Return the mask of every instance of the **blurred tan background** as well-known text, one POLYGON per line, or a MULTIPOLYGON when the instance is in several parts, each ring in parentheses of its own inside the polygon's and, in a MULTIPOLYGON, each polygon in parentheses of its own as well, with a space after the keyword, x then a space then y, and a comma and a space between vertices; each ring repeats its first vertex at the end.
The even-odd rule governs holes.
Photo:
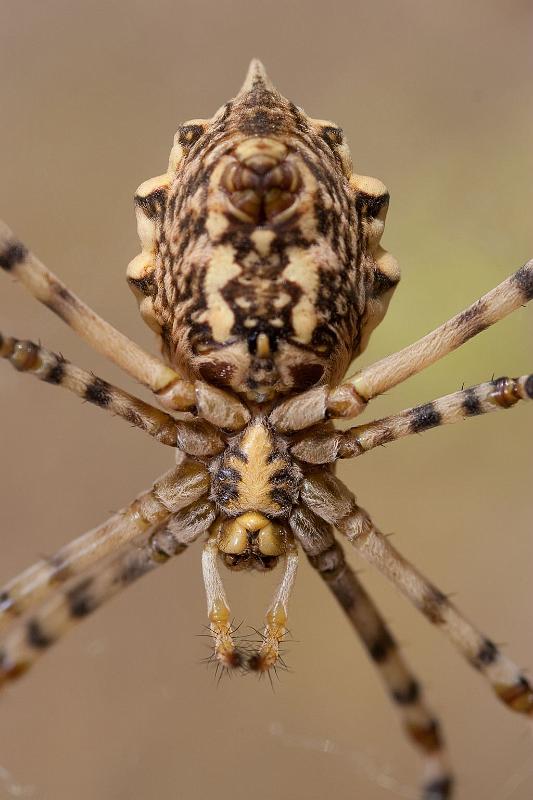
MULTIPOLYGON (((236 2, 209 0, 132 2, 0 1, 0 213, 51 268, 100 313, 145 346, 154 347, 124 280, 126 264, 138 251, 131 197, 138 183, 164 171, 175 128, 184 119, 210 115, 239 89, 251 56, 262 58, 278 88, 314 116, 334 119, 347 131, 357 171, 383 178, 393 196, 384 243, 400 261, 404 276, 387 317, 362 360, 364 364, 410 342, 491 288, 533 255, 531 155, 533 113, 531 100, 533 3, 523 0, 432 3, 427 0, 236 2)), ((293 600, 288 661, 293 671, 271 686, 250 676, 217 682, 199 661, 209 653, 202 632, 205 608, 198 544, 175 562, 140 582, 73 632, 24 679, 2 695, 0 717, 0 798, 27 796, 40 800, 242 799, 285 800, 416 798, 419 761, 403 735, 373 668, 319 579, 302 563, 293 600)), ((533 665, 532 600, 533 411, 523 407, 424 434, 343 464, 340 471, 384 530, 396 532, 395 544, 455 599, 467 614, 524 666, 533 665)), ((122 423, 60 390, 19 375, 3 363, 0 378, 2 404, 0 581, 4 580, 116 510, 170 466, 172 453, 122 423)), ((525 800, 533 794, 532 743, 526 723, 500 706, 480 677, 382 579, 365 569, 362 578, 378 600, 443 721, 459 781, 458 800, 525 800)), ((521 311, 372 406, 375 417, 501 374, 523 374, 533 368, 533 310, 521 311)), ((104 377, 136 392, 134 385, 87 348, 63 324, 4 276, 0 285, 2 330, 38 340, 104 377)), ((271 590, 272 578, 236 575, 226 579, 235 617, 258 627, 271 590)))

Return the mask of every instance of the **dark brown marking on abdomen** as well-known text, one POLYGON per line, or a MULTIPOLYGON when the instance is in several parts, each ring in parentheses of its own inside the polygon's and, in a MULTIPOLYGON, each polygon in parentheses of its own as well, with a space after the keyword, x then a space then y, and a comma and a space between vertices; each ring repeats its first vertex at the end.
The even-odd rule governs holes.
POLYGON ((201 364, 198 368, 199 373, 204 380, 217 386, 226 386, 231 383, 231 379, 236 369, 231 365, 225 362, 210 361, 201 364))
POLYGON ((314 386, 322 377, 326 366, 316 363, 303 363, 291 367, 290 371, 294 384, 294 386, 298 388, 298 391, 304 391, 314 386))

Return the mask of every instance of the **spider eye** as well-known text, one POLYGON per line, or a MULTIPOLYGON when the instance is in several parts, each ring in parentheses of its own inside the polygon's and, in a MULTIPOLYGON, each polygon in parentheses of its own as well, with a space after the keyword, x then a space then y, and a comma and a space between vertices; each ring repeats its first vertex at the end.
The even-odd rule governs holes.
POLYGON ((197 124, 186 124, 181 126, 180 127, 178 133, 178 141, 185 151, 188 151, 192 146, 196 144, 204 132, 204 126, 197 124))

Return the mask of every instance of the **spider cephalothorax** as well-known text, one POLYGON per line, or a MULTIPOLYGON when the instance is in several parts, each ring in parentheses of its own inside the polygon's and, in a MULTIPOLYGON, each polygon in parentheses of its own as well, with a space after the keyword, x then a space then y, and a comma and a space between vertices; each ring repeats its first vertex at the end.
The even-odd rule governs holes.
POLYGON ((330 420, 358 416, 372 399, 417 373, 533 298, 533 262, 529 262, 480 300, 415 343, 340 382, 352 358, 363 350, 372 330, 381 321, 400 274, 395 261, 379 246, 389 197, 380 181, 354 174, 341 130, 331 123, 312 119, 275 91, 259 61, 253 61, 241 92, 210 119, 187 122, 177 133, 167 173, 140 186, 136 199, 142 253, 128 267, 128 280, 139 299, 142 316, 160 336, 165 363, 142 350, 87 307, 0 223, 0 267, 14 276, 98 350, 147 387, 171 414, 144 402, 32 342, 0 336, 0 356, 49 383, 59 385, 126 420, 175 450, 177 465, 118 514, 41 561, 5 585, 0 594, 0 631, 13 622, 13 629, 0 637, 0 683, 17 677, 75 621, 86 616, 117 591, 180 552, 205 533, 202 562, 216 666, 264 671, 276 666, 287 627, 289 600, 301 547, 356 629, 398 708, 408 735, 425 755, 424 800, 448 800, 453 785, 440 729, 384 620, 347 562, 333 532, 335 527, 360 554, 389 578, 488 680, 498 697, 511 709, 533 716, 533 689, 521 670, 459 612, 449 599, 396 551, 332 470, 335 460, 360 456, 374 447, 435 427, 533 399, 533 375, 492 380, 388 417, 341 431, 330 420), (230 569, 271 570, 281 561, 284 568, 258 644, 252 652, 237 641, 218 567, 220 560, 230 569))
POLYGON ((379 181, 355 175, 341 129, 329 122, 314 120, 279 94, 258 62, 253 62, 241 92, 210 119, 188 122, 178 130, 167 174, 142 184, 136 197, 143 254, 131 263, 128 273, 130 284, 140 298, 142 315, 161 335, 163 350, 171 363, 191 376, 231 389, 256 404, 275 399, 279 394, 306 389, 316 384, 338 382, 383 315, 399 275, 395 261, 379 247, 388 200, 386 189, 379 181))

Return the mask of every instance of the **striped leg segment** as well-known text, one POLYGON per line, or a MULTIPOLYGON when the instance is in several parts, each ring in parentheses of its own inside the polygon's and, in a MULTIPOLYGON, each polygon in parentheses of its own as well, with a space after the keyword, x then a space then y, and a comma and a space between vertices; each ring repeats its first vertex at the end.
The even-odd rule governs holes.
POLYGON ((354 418, 361 413, 369 400, 389 390, 413 375, 418 373, 459 347, 471 338, 522 306, 533 298, 533 259, 472 305, 416 342, 362 370, 335 389, 318 387, 278 405, 271 415, 271 420, 279 431, 299 430, 332 417, 354 418))
POLYGON ((63 386, 83 399, 108 410, 147 432, 162 443, 172 446, 177 445, 177 429, 176 422, 170 415, 111 385, 89 372, 71 364, 62 357, 30 341, 23 341, 12 337, 4 338, 0 332, 0 356, 8 360, 18 371, 30 373, 42 381, 63 386))
MULTIPOLYGON (((94 349, 114 362, 128 374, 155 392, 161 391, 180 380, 178 375, 161 361, 145 352, 132 341, 104 320, 75 295, 32 253, 21 243, 4 223, 0 223, 0 267, 11 274, 21 282, 30 293, 59 316, 94 349)), ((186 408, 194 406, 194 397, 190 395, 186 408)), ((187 382, 182 381, 185 394, 187 382)))
POLYGON ((148 572, 184 550, 187 545, 183 543, 172 533, 165 529, 158 529, 139 547, 128 545, 104 566, 88 572, 79 577, 67 587, 59 591, 45 602, 31 617, 16 624, 13 630, 0 640, 0 685, 21 676, 45 652, 76 623, 94 611, 110 598, 148 572))
POLYGON ((354 427, 344 432, 336 430, 311 432, 303 437, 291 448, 291 452, 300 459, 309 463, 329 463, 341 458, 349 458, 361 455, 374 448, 429 429, 501 409, 511 408, 520 400, 533 400, 533 374, 516 378, 502 377, 440 398, 433 401, 372 422, 354 427))
POLYGON ((452 780, 438 721, 424 703, 421 688, 403 659, 396 643, 383 619, 351 568, 346 564, 343 551, 335 541, 331 548, 320 555, 310 557, 311 564, 319 573, 337 600, 361 639, 370 657, 376 666, 391 698, 397 706, 404 728, 408 736, 425 757, 423 800, 444 800, 451 797, 452 780))
POLYGON ((4 338, 0 332, 0 357, 7 359, 18 371, 30 373, 42 381, 64 387, 83 399, 111 412, 144 431, 163 444, 179 448, 189 455, 216 455, 224 449, 225 443, 218 431, 209 423, 199 420, 187 421, 177 420, 165 412, 108 383, 95 375, 70 363, 61 356, 51 352, 33 342, 20 340, 12 337, 4 338))
POLYGON ((194 411, 217 426, 236 431, 245 426, 250 416, 246 408, 232 395, 198 381, 193 383, 182 378, 162 361, 149 354, 103 319, 74 294, 33 254, 21 243, 4 223, 0 221, 0 267, 18 279, 36 298, 64 320, 69 326, 95 350, 109 359, 131 376, 154 392, 162 404, 171 410, 194 411))
POLYGON ((354 629, 361 639, 370 657, 376 666, 391 698, 397 706, 405 731, 416 747, 422 751, 425 763, 422 800, 448 800, 452 794, 452 778, 439 724, 424 702, 421 687, 405 662, 386 624, 355 574, 347 563, 341 546, 334 538, 330 527, 301 505, 291 516, 291 525, 311 563, 323 579, 345 613, 354 629))
MULTIPOLYGON (((381 360, 361 371, 347 382, 353 387, 358 396, 368 400, 389 390, 413 375, 420 372, 460 346, 476 335, 513 312, 533 298, 533 259, 512 275, 469 307, 413 344, 381 360)), ((336 402, 333 395, 331 402, 336 402)))
POLYGON ((98 561, 116 551, 153 527, 161 525, 182 509, 186 510, 208 492, 210 484, 208 471, 201 465, 191 462, 185 462, 158 480, 150 490, 140 495, 127 507, 99 526, 68 543, 48 559, 42 559, 5 585, 0 592, 0 630, 53 593, 62 584, 91 567, 98 561))
POLYGON ((501 701, 513 710, 531 716, 533 712, 533 688, 515 663, 503 654, 494 643, 473 626, 448 599, 445 595, 398 553, 385 536, 375 527, 367 513, 356 505, 353 496, 345 486, 332 475, 322 476, 313 475, 304 479, 301 495, 303 501, 316 513, 338 528, 363 557, 389 579, 430 621, 441 629, 469 662, 484 675, 501 701))

